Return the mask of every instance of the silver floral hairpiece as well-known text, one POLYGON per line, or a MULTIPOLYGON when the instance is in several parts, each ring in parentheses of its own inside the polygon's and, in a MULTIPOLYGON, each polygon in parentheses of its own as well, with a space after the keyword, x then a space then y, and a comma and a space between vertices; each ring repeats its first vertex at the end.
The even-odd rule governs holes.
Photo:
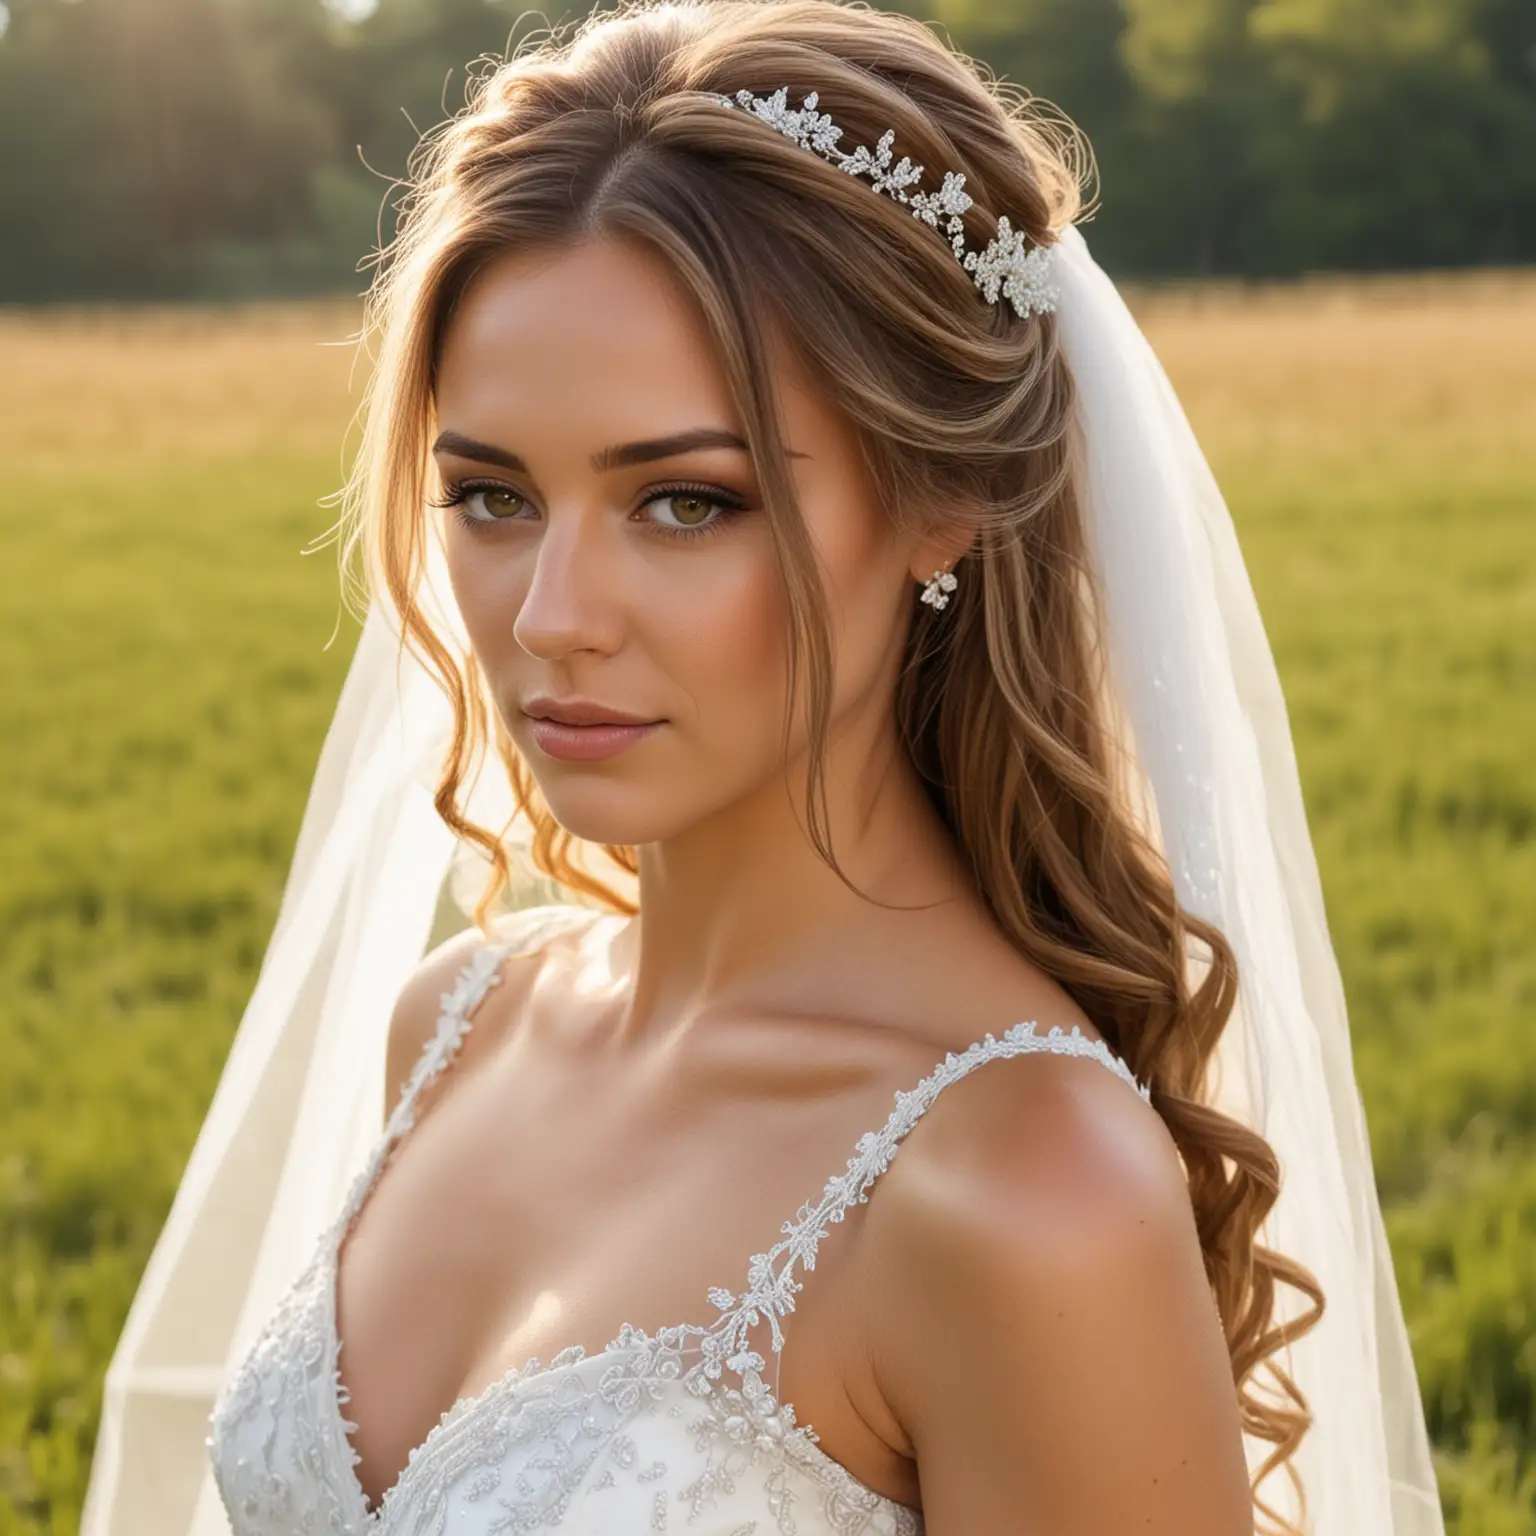
POLYGON ((980 253, 965 249, 962 216, 974 201, 964 190, 965 174, 947 171, 937 192, 908 194, 907 189, 919 181, 924 169, 905 156, 892 167, 893 130, 886 130, 874 151, 864 144, 847 154, 836 146, 843 133, 826 114, 817 113, 818 93, 807 93, 799 110, 787 106, 787 87, 781 87, 770 96, 755 97, 747 90, 714 98, 723 105, 744 108, 790 138, 850 174, 868 176, 874 189, 908 205, 914 215, 937 230, 941 217, 954 254, 989 303, 995 303, 1001 291, 1019 316, 1055 310, 1059 293, 1050 281, 1052 247, 1036 245, 1025 250, 1026 233, 1013 229, 1007 216, 998 217, 996 235, 980 253))

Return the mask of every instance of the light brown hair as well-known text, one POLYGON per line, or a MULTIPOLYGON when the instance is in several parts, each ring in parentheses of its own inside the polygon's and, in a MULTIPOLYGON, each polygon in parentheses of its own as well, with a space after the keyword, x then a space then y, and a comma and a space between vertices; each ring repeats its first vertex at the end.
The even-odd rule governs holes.
MULTIPOLYGON (((475 913, 482 926, 510 874, 503 836, 471 823, 458 803, 470 773, 492 741, 534 831, 533 861, 560 883, 625 912, 630 902, 571 859, 572 836, 555 822, 485 693, 472 656, 461 667, 419 609, 435 370, 457 300, 482 264, 511 250, 568 248, 598 235, 638 240, 668 260, 701 306, 742 421, 763 493, 790 614, 791 712, 802 684, 809 732, 808 836, 833 869, 822 795, 833 667, 827 608, 781 446, 765 337, 782 334, 855 428, 883 505, 903 528, 940 513, 974 532, 946 612, 915 604, 896 704, 899 733, 1002 931, 1025 956, 1064 986, 1150 1092, 1182 1158, 1209 1282, 1225 1331, 1244 1430, 1274 1444, 1252 1481, 1256 1510, 1293 1532, 1258 1491, 1264 1477, 1289 1461, 1312 1420, 1304 1396, 1274 1355, 1321 1316, 1323 1293, 1310 1271, 1256 1241, 1280 1188, 1278 1160, 1265 1139, 1207 1103, 1206 1071, 1236 1001, 1236 965, 1222 933, 1178 905, 1166 864, 1127 805, 1107 711, 1106 671, 1081 509, 1073 388, 1053 319, 983 302, 942 236, 896 201, 712 97, 790 87, 792 106, 813 89, 852 147, 894 129, 896 151, 927 167, 924 188, 957 169, 976 202, 965 218, 968 248, 986 244, 1002 211, 1037 244, 1082 215, 1088 147, 1061 115, 1000 82, 915 20, 833 0, 717 0, 655 5, 640 1, 524 48, 475 81, 467 108, 417 146, 400 225, 370 288, 365 334, 378 338, 362 443, 344 494, 342 567, 361 549, 368 591, 386 594, 402 617, 404 637, 444 685, 456 727, 435 803, 446 823, 489 856, 493 876, 475 913), (1285 1282, 1311 1303, 1300 1319, 1276 1324, 1276 1286, 1285 1282)), ((605 855, 633 875, 636 850, 610 845, 605 855)))

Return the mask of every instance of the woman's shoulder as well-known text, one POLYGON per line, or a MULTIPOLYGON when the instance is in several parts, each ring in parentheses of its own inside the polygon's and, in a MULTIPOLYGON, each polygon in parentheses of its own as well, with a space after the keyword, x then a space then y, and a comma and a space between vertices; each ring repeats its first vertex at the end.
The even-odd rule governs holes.
POLYGON ((979 1062, 937 1094, 890 1172, 881 1222, 898 1223, 890 1237, 915 1248, 961 1240, 1022 1240, 1031 1253, 1040 1254, 1039 1235, 1048 1232, 1057 1248, 1069 1242, 1113 1240, 1117 1226, 1138 1224, 1153 1213, 1187 1217, 1190 1204, 1183 1164, 1166 1124, 1104 1041, 1076 1032, 1058 1031, 1054 1040, 1034 1028, 1015 1045, 1041 1048, 984 1051, 979 1062), (968 1236, 957 1224, 975 1227, 968 1236))
POLYGON ((499 1013, 514 1012, 537 978, 549 946, 560 936, 585 930, 600 914, 591 908, 568 903, 553 903, 527 907, 493 916, 486 930, 475 924, 441 942, 424 957, 406 981, 396 999, 388 1027, 386 1082, 391 1103, 403 1088, 439 1024, 446 1001, 474 965, 495 969, 499 1013))
POLYGON ((1121 1070, 1107 1070, 1119 1060, 1099 1041, 1067 1035, 1051 1043, 1083 1050, 1042 1049, 992 1055, 938 1095, 927 1115, 926 1135, 914 1137, 905 1161, 903 1211, 916 1226, 971 1219, 1005 1234, 1023 1231, 1030 1222, 1064 1233, 1076 1222, 1100 1228, 1128 1212, 1141 1213, 1150 1206, 1188 1205, 1183 1166, 1165 1122, 1121 1070))
MULTIPOLYGON (((977 1470, 976 1445, 999 1440, 1026 1449, 1017 1463, 989 1463, 992 1488, 959 1478, 952 1524, 977 1524, 989 1497, 1069 1489, 1086 1510, 1109 1515, 1092 1502, 1092 1465, 1127 1466, 1171 1450, 1227 1491, 1232 1468, 1210 1464, 1230 1407, 1231 1381, 1224 1341, 1205 1271, 1182 1159, 1162 1117, 1123 1080, 1090 1060, 1032 1053, 988 1062, 941 1093, 907 1148, 895 1158, 867 1218, 869 1251, 881 1277, 879 1319, 872 1342, 887 1407, 941 1484, 947 1468, 977 1470), (1215 1426, 1193 1452, 1185 1442, 1190 1424, 1215 1426), (1138 1428, 1106 1429, 1126 1412, 1143 1420, 1138 1428)), ((1116 1528, 1126 1511, 1116 1507, 1098 1528, 1116 1528)))
POLYGON ((1030 1051, 989 1056, 935 1097, 892 1163, 867 1219, 870 1248, 891 1283, 887 1335, 918 1341, 935 1318, 967 1319, 978 1351, 991 1330, 1007 1328, 1007 1312, 1015 1313, 1015 1343, 1021 1318, 1055 1316, 1065 1295, 1083 1301, 1088 1278, 1127 1274, 1153 1249, 1179 1251, 1200 1272, 1199 1248, 1182 1160, 1165 1122, 1145 1098, 1100 1060, 1070 1052, 1030 1051))

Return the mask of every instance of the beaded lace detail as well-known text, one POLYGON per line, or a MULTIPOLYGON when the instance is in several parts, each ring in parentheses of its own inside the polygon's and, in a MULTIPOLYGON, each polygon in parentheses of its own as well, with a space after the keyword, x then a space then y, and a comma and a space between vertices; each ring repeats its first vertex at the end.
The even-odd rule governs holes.
POLYGON ((748 1262, 746 1289, 711 1288, 707 1299, 720 1315, 710 1324, 683 1323, 649 1332, 626 1322, 605 1349, 589 1356, 580 1344, 561 1350, 544 1366, 534 1357, 444 1413, 374 1510, 353 1470, 361 1458, 350 1441, 335 1315, 337 1253, 392 1150, 413 1126, 419 1092, 453 1058, 507 957, 538 942, 583 908, 554 908, 522 914, 510 939, 478 948, 443 999, 438 1024, 365 1167, 354 1181, 342 1210, 232 1376, 213 1411, 207 1446, 235 1536, 477 1536, 558 1528, 586 1536, 675 1529, 720 1536, 922 1536, 922 1513, 872 1490, 819 1448, 817 1435, 763 1381, 764 1358, 748 1344, 752 1328, 766 1318, 776 1355, 784 1344, 780 1320, 795 1308, 796 1266, 810 1270, 829 1225, 867 1197, 901 1141, 944 1088, 992 1058, 1042 1051, 1090 1057, 1107 1066, 1145 1099, 1150 1094, 1102 1043, 1056 1028, 1041 1036, 1024 1023, 951 1054, 910 1092, 899 1092, 885 1125, 860 1137, 846 1167, 782 1226, 783 1241, 748 1262))

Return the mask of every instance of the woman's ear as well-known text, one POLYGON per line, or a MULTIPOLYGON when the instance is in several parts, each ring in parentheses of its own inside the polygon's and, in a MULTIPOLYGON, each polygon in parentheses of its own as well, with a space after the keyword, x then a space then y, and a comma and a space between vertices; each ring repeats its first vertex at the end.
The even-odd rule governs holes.
POLYGON ((928 582, 937 570, 949 571, 975 542, 975 530, 954 525, 948 525, 926 534, 914 547, 908 571, 915 582, 928 582))

